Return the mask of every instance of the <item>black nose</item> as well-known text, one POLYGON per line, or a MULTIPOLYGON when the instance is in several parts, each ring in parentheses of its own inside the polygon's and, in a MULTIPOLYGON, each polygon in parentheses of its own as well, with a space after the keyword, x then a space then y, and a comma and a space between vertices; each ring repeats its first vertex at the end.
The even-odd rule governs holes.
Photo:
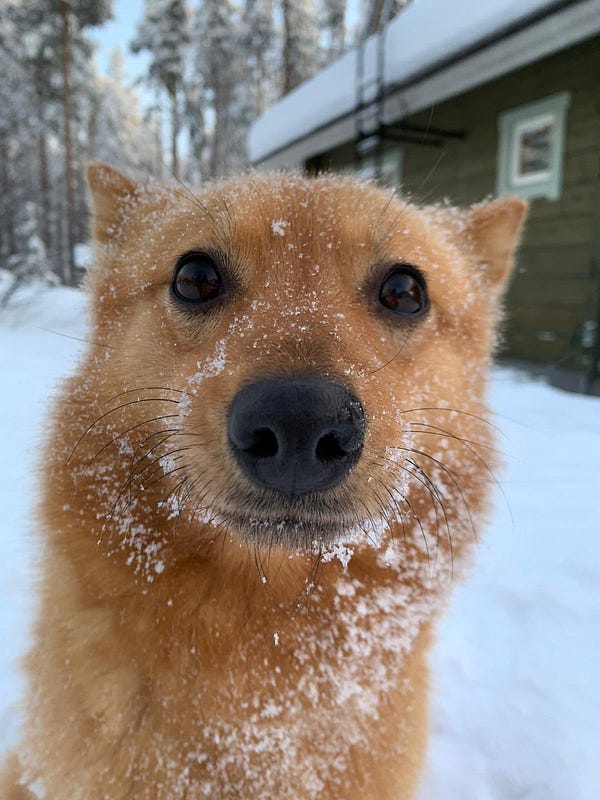
POLYGON ((342 384, 312 376, 263 379, 245 386, 235 396, 229 411, 228 430, 231 449, 245 475, 258 485, 293 496, 328 489, 341 481, 358 461, 363 446, 365 423, 363 409, 357 397, 342 384))

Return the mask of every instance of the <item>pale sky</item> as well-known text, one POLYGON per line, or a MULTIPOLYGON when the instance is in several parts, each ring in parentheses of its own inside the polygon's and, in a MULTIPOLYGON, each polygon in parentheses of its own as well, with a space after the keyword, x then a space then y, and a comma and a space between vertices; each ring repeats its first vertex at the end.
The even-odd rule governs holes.
MULTIPOLYGON (((134 38, 138 23, 143 14, 144 0, 113 0, 113 20, 98 28, 91 30, 91 36, 98 45, 96 56, 98 66, 101 72, 106 72, 108 67, 111 52, 115 47, 119 47, 125 59, 125 65, 128 82, 132 83, 144 75, 150 57, 148 53, 132 54, 129 48, 129 42, 134 38)), ((347 25, 355 25, 358 14, 359 0, 348 0, 347 25)), ((142 101, 147 97, 149 103, 153 102, 150 95, 142 89, 139 94, 142 101)))
POLYGON ((138 23, 143 14, 144 0, 114 0, 113 7, 113 19, 101 27, 91 30, 91 37, 98 45, 96 57, 100 72, 106 72, 112 50, 116 47, 120 48, 125 58, 125 65, 129 82, 133 82, 144 74, 149 60, 149 54, 144 52, 137 54, 130 53, 129 42, 134 38, 138 23))

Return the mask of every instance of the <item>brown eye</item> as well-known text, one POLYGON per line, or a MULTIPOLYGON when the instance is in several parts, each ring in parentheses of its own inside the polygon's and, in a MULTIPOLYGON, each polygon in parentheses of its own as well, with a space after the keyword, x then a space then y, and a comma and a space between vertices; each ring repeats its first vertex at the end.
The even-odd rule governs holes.
POLYGON ((388 273, 381 286, 379 297, 380 302, 391 311, 400 316, 414 317, 424 313, 428 307, 428 297, 424 279, 413 267, 401 266, 388 273))
POLYGON ((176 266, 172 283, 172 291, 177 298, 189 303, 201 304, 210 302, 218 297, 223 291, 223 283, 214 261, 207 255, 200 253, 192 253, 183 257, 176 266))

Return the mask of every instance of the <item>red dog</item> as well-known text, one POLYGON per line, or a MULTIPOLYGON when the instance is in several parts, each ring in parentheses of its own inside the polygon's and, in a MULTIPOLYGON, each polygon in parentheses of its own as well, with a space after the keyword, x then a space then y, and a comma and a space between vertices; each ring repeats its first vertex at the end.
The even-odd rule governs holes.
POLYGON ((21 747, 6 767, 2 798, 65 800, 168 800, 205 798, 405 800, 414 796, 427 742, 427 654, 434 622, 454 577, 463 573, 485 517, 493 437, 483 397, 503 291, 526 208, 522 201, 510 198, 464 210, 416 207, 373 186, 338 177, 255 176, 214 184, 195 196, 186 190, 136 186, 110 168, 96 164, 87 173, 94 200, 95 262, 90 284, 91 329, 89 350, 57 401, 44 458, 44 489, 39 516, 44 538, 43 590, 36 639, 28 663, 32 687, 21 747))

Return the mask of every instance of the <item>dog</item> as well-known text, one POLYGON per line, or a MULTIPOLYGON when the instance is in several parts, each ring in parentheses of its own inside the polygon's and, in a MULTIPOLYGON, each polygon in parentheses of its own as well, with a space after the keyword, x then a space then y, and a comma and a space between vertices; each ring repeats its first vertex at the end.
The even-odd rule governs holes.
POLYGON ((200 798, 407 800, 415 796, 427 743, 428 647, 452 585, 465 574, 484 526, 497 459, 485 396, 487 373, 496 343, 504 292, 527 207, 515 197, 459 209, 443 205, 421 208, 370 183, 333 175, 253 174, 209 185, 196 194, 183 185, 136 184, 106 165, 91 164, 86 174, 93 200, 94 263, 88 286, 91 323, 87 352, 56 400, 41 468, 44 485, 37 515, 43 544, 43 573, 34 644, 27 660, 30 687, 21 743, 4 768, 3 800, 193 800, 200 798))

